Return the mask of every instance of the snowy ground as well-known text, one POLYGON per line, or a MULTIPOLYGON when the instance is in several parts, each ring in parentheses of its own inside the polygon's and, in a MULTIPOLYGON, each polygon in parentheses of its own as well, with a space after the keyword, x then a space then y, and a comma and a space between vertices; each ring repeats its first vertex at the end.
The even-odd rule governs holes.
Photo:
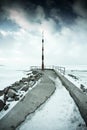
MULTIPOLYGON (((28 91, 24 92, 25 91, 20 91, 20 89, 18 93, 20 97, 20 95, 24 95, 21 97, 20 98, 18 101, 11 101, 9 102, 8 100, 6 104, 9 104, 9 107, 5 112, 4 108, 0 113, 0 120, 14 107, 19 101, 23 99, 25 95, 35 87, 40 81, 39 79, 33 86, 34 87, 30 87, 28 91)), ((0 98, 1 100, 1 96, 0 98)))
POLYGON ((83 119, 81 117, 77 107, 76 106, 73 100, 70 96, 68 92, 65 88, 66 87, 63 87, 59 79, 57 78, 56 77, 55 81, 57 89, 56 90, 52 97, 43 105, 33 114, 28 116, 24 123, 21 123, 23 124, 16 129, 19 130, 26 130, 24 129, 29 130, 85 130, 85 127, 83 119))
MULTIPOLYGON (((4 82, 6 83, 0 82, 3 84, 1 88, 0 89, 1 90, 3 90, 6 86, 5 85, 7 82, 7 80, 9 80, 8 83, 8 86, 10 86, 13 80, 14 81, 15 81, 22 78, 23 77, 29 78, 27 77, 30 76, 25 74, 29 73, 28 74, 30 73, 31 76, 32 72, 31 71, 25 72, 20 71, 20 73, 14 70, 11 70, 10 68, 10 70, 6 68, 4 69, 7 70, 7 74, 4 70, 3 73, 4 71, 3 75, 1 75, 2 78, 1 79, 6 81, 4 82), (5 80, 6 76, 8 78, 5 80), (13 77, 12 75, 13 72, 13 77), (8 79, 11 78, 10 80, 8 79), (8 73, 8 77, 7 75, 8 73), (3 77, 4 75, 4 79, 3 77)), ((10 99, 6 101, 6 105, 7 105, 10 107, 6 110, 2 109, 4 110, 0 111, 0 120, 15 106, 21 99, 22 101, 22 97, 23 99, 24 97, 28 92, 28 91, 32 91, 30 90, 32 89, 40 82, 40 78, 38 81, 37 80, 35 84, 34 81, 30 81, 29 84, 30 88, 29 86, 29 90, 25 92, 26 91, 21 91, 21 89, 17 91, 19 92, 15 93, 20 96, 18 96, 19 98, 19 100, 17 101, 10 99)), ((4 99, 4 95, 2 95, 1 97, 0 95, 0 100, 3 100, 4 99)))
MULTIPOLYGON (((14 83, 14 82, 19 80, 27 74, 22 71, 16 70, 16 68, 14 69, 10 67, 6 66, 0 66, 0 90, 2 90, 7 87, 14 83)), ((10 103, 9 108, 9 109, 5 111, 6 110, 2 110, 0 113, 0 119, 4 117, 18 102, 19 101, 14 101, 10 102, 6 103, 9 104, 10 103)), ((25 94, 26 93, 22 92, 20 93, 19 91, 20 94, 23 93, 25 96, 25 94)), ((0 99, 3 99, 3 95, 1 98, 0 96, 0 99)))
POLYGON ((25 74, 23 70, 19 70, 16 68, 14 68, 6 66, 0 66, 0 89, 1 91, 4 87, 5 88, 10 85, 14 83, 14 82, 19 80, 23 77, 25 77, 25 74))
MULTIPOLYGON (((74 70, 72 71, 67 71, 65 75, 66 78, 68 79, 74 84, 81 90, 83 90, 81 88, 81 84, 84 85, 84 88, 87 89, 87 71, 83 70, 74 70), (68 74, 69 74, 73 75, 77 77, 77 79, 75 79, 69 76, 68 74)), ((85 94, 86 94, 86 93, 85 92, 85 94)))
MULTIPOLYGON (((54 95, 43 105, 33 114, 27 117, 26 121, 18 128, 16 129, 19 130, 25 130, 23 129, 30 130, 65 130, 83 130, 87 129, 87 128, 85 128, 84 122, 79 113, 78 109, 66 89, 62 86, 60 81, 58 80, 60 79, 56 79, 55 81, 56 83, 57 89, 54 95)), ((1 67, 0 70, 0 88, 1 90, 7 86, 24 77, 24 72, 22 71, 17 71, 12 69, 4 68, 6 67, 1 67)), ((78 78, 79 75, 79 80, 76 80, 71 77, 66 75, 67 78, 71 81, 78 87, 80 88, 80 84, 86 81, 87 77, 86 78, 86 73, 83 72, 83 76, 79 74, 80 70, 78 73, 77 72, 73 71, 73 75, 74 73, 78 78), (84 76, 85 74, 85 78, 84 76), (77 76, 76 74, 77 73, 77 76)), ((14 102, 13 105, 12 103, 9 110, 13 108, 12 107, 18 102, 14 102)), ((5 113, 0 115, 1 117, 2 118, 5 113)), ((71 73, 72 75, 72 72, 71 73)))
MULTIPOLYGON (((87 89, 87 65, 86 67, 86 71, 85 68, 79 68, 81 67, 77 68, 76 67, 76 71, 75 68, 68 69, 66 68, 65 74, 64 74, 60 72, 62 75, 63 75, 77 87, 81 90, 82 90, 81 87, 81 83, 83 85, 85 89, 87 89), (70 75, 71 75, 71 76, 70 77, 70 75)), ((58 71, 57 69, 56 71, 58 71)), ((85 94, 86 94, 86 93, 85 92, 85 94)), ((87 91, 86 91, 86 92, 87 92, 87 91)))

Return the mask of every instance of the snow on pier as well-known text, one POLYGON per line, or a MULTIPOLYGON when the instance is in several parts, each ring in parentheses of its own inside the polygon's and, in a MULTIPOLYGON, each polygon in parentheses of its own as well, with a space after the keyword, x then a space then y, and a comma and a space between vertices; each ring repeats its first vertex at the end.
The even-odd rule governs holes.
MULTIPOLYGON (((52 69, 47 69, 42 72, 43 74, 42 78, 41 78, 39 83, 30 91, 27 92, 24 97, 22 101, 21 99, 0 121, 0 129, 7 130, 15 130, 13 129, 21 130, 25 130, 23 129, 30 130, 42 130, 46 129, 51 130, 86 130, 85 122, 84 122, 76 105, 72 97, 70 96, 69 91, 68 89, 68 92, 66 88, 61 84, 62 78, 63 76, 64 78, 65 70, 64 68, 64 73, 59 75, 59 74, 52 69), (47 101, 43 106, 42 104, 46 101, 47 101), (61 78, 61 82, 60 80, 58 77, 58 76, 61 78), (51 98, 48 97, 52 96, 51 97, 51 98)), ((68 84, 71 85, 71 84, 72 83, 68 84)))
POLYGON ((86 128, 85 124, 82 118, 76 105, 70 95, 66 88, 63 86, 60 80, 56 75, 52 75, 52 71, 48 70, 48 72, 46 69, 45 74, 48 75, 51 80, 55 82, 56 90, 55 92, 47 102, 43 105, 33 114, 29 115, 26 119, 24 123, 17 128, 17 130, 48 130, 79 130, 85 130, 86 128))

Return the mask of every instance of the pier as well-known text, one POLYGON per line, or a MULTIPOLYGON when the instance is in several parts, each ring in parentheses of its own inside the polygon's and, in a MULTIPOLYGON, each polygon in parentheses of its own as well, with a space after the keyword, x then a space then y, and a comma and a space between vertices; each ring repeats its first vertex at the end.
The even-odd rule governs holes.
POLYGON ((26 118, 29 114, 34 113, 41 105, 47 101, 50 97, 56 90, 56 88, 55 83, 53 79, 57 77, 58 77, 66 89, 70 94, 71 98, 72 97, 76 104, 77 105, 82 117, 87 125, 87 95, 83 95, 85 94, 79 89, 65 77, 65 67, 50 66, 46 67, 45 68, 43 72, 40 68, 41 67, 33 66, 32 65, 31 70, 37 70, 41 72, 42 72, 43 75, 42 76, 39 83, 30 91, 25 95, 23 99, 16 104, 13 109, 6 114, 0 121, 0 129, 5 130, 13 130, 17 128, 26 118))

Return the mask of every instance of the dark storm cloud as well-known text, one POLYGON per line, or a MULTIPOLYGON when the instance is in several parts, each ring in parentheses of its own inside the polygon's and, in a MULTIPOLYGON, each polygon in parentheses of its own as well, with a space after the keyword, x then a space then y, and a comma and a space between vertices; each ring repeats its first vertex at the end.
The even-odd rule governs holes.
POLYGON ((40 5, 41 6, 44 8, 47 13, 50 13, 47 11, 49 11, 54 8, 57 9, 59 9, 65 14, 72 12, 72 5, 77 2, 82 5, 83 8, 87 8, 87 1, 86 0, 82 1, 84 0, 0 0, 0 7, 5 6, 10 6, 8 7, 13 6, 20 5, 26 9, 32 10, 36 8, 36 6, 40 5))
POLYGON ((9 5, 8 3, 10 2, 7 0, 8 2, 6 2, 3 0, 4 1, 1 0, 0 3, 0 29, 4 30, 8 30, 13 31, 14 29, 14 31, 18 29, 20 27, 17 25, 12 21, 8 18, 8 13, 4 10, 4 6, 5 7, 9 6, 9 9, 11 4, 12 6, 11 2, 9 5))
POLYGON ((40 23, 41 21, 39 20, 35 21, 35 18, 34 20, 36 13, 37 7, 39 6, 43 8, 45 15, 45 19, 47 19, 51 18, 55 21, 57 25, 56 28, 61 28, 61 21, 63 21, 63 26, 64 24, 70 26, 68 25, 74 24, 75 19, 79 16, 78 15, 84 16, 85 15, 86 17, 87 6, 87 2, 86 0, 82 1, 84 0, 0 0, 0 25, 3 27, 8 29, 9 28, 9 24, 12 28, 10 29, 14 29, 18 28, 18 26, 6 17, 9 17, 6 11, 4 11, 5 6, 6 7, 10 8, 14 7, 12 8, 22 8, 26 13, 27 20, 29 18, 30 18, 29 20, 33 21, 31 22, 36 22, 40 23), (29 17, 30 15, 31 17, 31 18, 29 17))
POLYGON ((8 6, 10 8, 12 6, 16 7, 17 6, 19 5, 20 6, 24 9, 25 9, 26 12, 31 12, 29 13, 34 14, 34 12, 38 5, 42 7, 43 8, 45 12, 46 18, 51 17, 57 22, 58 22, 56 18, 55 19, 55 15, 57 15, 60 15, 67 24, 67 22, 69 23, 73 21, 76 16, 77 15, 73 12, 72 5, 74 2, 74 0, 0 0, 0 8, 1 12, 0 16, 6 15, 3 10, 3 6, 8 6), (56 11, 56 14, 55 13, 54 11, 54 14, 51 14, 53 9, 57 10, 56 11), (59 11, 60 9, 60 13, 59 11))
POLYGON ((60 16, 61 17, 64 22, 65 20, 65 23, 69 24, 70 22, 71 24, 76 17, 76 14, 73 12, 72 5, 74 1, 73 0, 69 1, 71 0, 40 0, 42 1, 38 0, 37 1, 35 0, 31 0, 29 4, 28 1, 26 0, 26 2, 25 2, 26 4, 22 3, 25 1, 23 1, 20 3, 25 6, 25 10, 27 8, 28 10, 29 6, 30 3, 34 4, 33 9, 39 5, 43 8, 45 13, 46 19, 50 17, 51 18, 53 18, 58 24, 59 22, 59 21, 56 17, 56 16, 60 16))
POLYGON ((84 0, 79 0, 75 1, 75 2, 73 6, 73 9, 78 16, 85 18, 87 18, 87 1, 86 0, 82 1, 84 0))

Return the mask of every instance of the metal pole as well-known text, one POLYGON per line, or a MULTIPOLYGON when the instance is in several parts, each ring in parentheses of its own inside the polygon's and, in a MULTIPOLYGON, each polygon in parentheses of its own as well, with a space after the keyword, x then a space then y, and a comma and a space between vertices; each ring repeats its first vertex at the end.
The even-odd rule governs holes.
POLYGON ((44 32, 42 32, 42 70, 44 70, 44 32))

